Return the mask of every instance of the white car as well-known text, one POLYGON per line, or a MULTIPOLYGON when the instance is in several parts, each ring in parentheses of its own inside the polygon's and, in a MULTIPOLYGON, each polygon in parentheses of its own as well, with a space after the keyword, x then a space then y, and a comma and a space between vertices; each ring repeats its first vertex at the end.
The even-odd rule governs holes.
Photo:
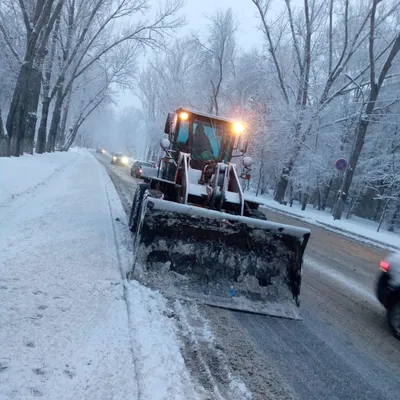
POLYGON ((121 165, 123 166, 127 166, 129 165, 129 161, 128 157, 127 157, 121 153, 113 153, 111 161, 111 164, 121 165))
POLYGON ((376 290, 377 298, 386 309, 387 311, 389 325, 395 337, 400 339, 400 252, 394 252, 380 262, 380 266, 381 272, 378 278, 376 290))

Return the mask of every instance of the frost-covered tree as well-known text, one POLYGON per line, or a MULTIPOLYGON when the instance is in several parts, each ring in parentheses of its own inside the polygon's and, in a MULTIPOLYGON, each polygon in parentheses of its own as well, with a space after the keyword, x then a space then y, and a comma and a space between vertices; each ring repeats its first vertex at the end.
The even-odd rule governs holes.
POLYGON ((7 0, 0 8, 0 36, 9 53, 18 61, 20 70, 7 119, 7 130, 11 146, 11 154, 21 155, 25 144, 25 149, 32 152, 40 93, 42 93, 42 115, 37 144, 37 152, 42 153, 44 149, 45 135, 47 137, 46 151, 54 151, 58 136, 62 138, 76 82, 99 64, 104 71, 104 63, 108 63, 107 70, 112 69, 113 81, 107 78, 109 85, 115 84, 126 85, 129 77, 134 75, 132 67, 138 56, 138 52, 150 48, 157 48, 164 45, 168 35, 183 22, 175 15, 182 5, 182 0, 167 0, 152 8, 151 0, 39 0, 28 2, 24 0, 13 1, 7 0), (22 57, 20 57, 13 39, 13 25, 4 23, 8 14, 12 14, 25 28, 26 38, 22 57), (48 122, 50 120, 49 133, 47 134, 48 122))

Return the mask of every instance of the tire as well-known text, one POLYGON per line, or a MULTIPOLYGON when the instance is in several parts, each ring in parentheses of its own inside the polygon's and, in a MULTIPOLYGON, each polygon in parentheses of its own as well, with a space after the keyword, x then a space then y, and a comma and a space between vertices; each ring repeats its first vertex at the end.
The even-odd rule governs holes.
POLYGON ((266 221, 267 219, 266 215, 261 211, 257 209, 252 209, 250 215, 249 213, 248 217, 257 219, 264 220, 266 221))
POLYGON ((379 276, 377 281, 376 288, 376 294, 378 299, 380 303, 384 305, 385 309, 389 307, 388 300, 390 296, 388 285, 389 277, 387 273, 382 272, 379 276))
POLYGON ((388 312, 388 322, 391 330, 394 337, 400 340, 400 298, 390 309, 388 312))
POLYGON ((146 190, 149 188, 147 184, 140 183, 137 186, 133 200, 129 219, 129 228, 132 233, 136 233, 137 228, 139 219, 139 215, 141 208, 141 207, 146 190))

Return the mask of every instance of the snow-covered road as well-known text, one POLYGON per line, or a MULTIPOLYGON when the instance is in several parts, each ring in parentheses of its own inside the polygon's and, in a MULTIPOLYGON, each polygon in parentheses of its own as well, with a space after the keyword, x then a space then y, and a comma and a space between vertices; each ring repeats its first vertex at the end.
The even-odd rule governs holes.
MULTIPOLYGON (((219 352, 223 353, 227 366, 235 371, 252 393, 254 399, 278 398, 283 399, 296 398, 308 400, 313 399, 398 399, 400 364, 399 354, 400 343, 391 336, 385 320, 385 312, 375 298, 373 289, 378 271, 379 261, 386 251, 358 241, 353 238, 268 210, 267 217, 273 221, 309 227, 312 231, 311 239, 306 251, 300 309, 303 317, 301 322, 204 307, 197 310, 201 317, 197 317, 195 312, 187 312, 192 326, 200 326, 199 319, 207 322, 205 331, 212 333, 219 352)), ((136 182, 129 175, 129 169, 110 167, 109 161, 99 155, 98 160, 106 167, 127 210, 130 205, 126 193, 132 189, 131 182, 136 182)), ((213 374, 217 376, 222 367, 209 356, 208 346, 199 346, 198 350, 213 374)), ((197 330, 198 343, 202 344, 202 337, 197 330)))
POLYGON ((111 180, 92 155, 85 151, 1 160, 0 181, 0 305, 0 399, 19 400, 38 398, 49 399, 138 400, 203 399, 196 392, 182 357, 175 320, 168 317, 166 303, 161 296, 135 283, 130 283, 123 279, 132 262, 131 241, 126 224, 126 216, 111 180))

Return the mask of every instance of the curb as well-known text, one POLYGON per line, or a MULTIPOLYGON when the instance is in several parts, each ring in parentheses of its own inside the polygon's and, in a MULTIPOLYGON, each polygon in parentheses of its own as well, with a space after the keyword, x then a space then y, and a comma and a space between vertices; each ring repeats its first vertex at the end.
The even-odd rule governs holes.
POLYGON ((281 210, 265 204, 260 204, 260 206, 271 211, 286 215, 295 219, 302 221, 311 225, 317 226, 329 231, 336 233, 340 235, 352 238, 361 242, 373 245, 379 248, 386 249, 394 251, 400 251, 400 247, 390 245, 381 241, 369 238, 365 236, 342 229, 317 220, 314 222, 308 221, 307 217, 303 217, 293 213, 281 210))
POLYGON ((133 262, 133 253, 134 253, 132 237, 128 227, 127 216, 124 210, 120 199, 113 183, 104 168, 100 166, 103 169, 102 174, 103 174, 104 186, 108 202, 112 227, 114 234, 115 246, 122 280, 125 281, 127 273, 132 270, 133 262))
POLYGON ((400 245, 399 247, 391 245, 388 244, 378 240, 372 239, 362 235, 347 231, 344 229, 337 227, 333 227, 330 225, 320 221, 316 220, 316 223, 320 226, 329 229, 333 231, 337 231, 340 234, 351 235, 364 241, 370 242, 375 244, 375 242, 377 246, 396 250, 400 250, 400 245))

